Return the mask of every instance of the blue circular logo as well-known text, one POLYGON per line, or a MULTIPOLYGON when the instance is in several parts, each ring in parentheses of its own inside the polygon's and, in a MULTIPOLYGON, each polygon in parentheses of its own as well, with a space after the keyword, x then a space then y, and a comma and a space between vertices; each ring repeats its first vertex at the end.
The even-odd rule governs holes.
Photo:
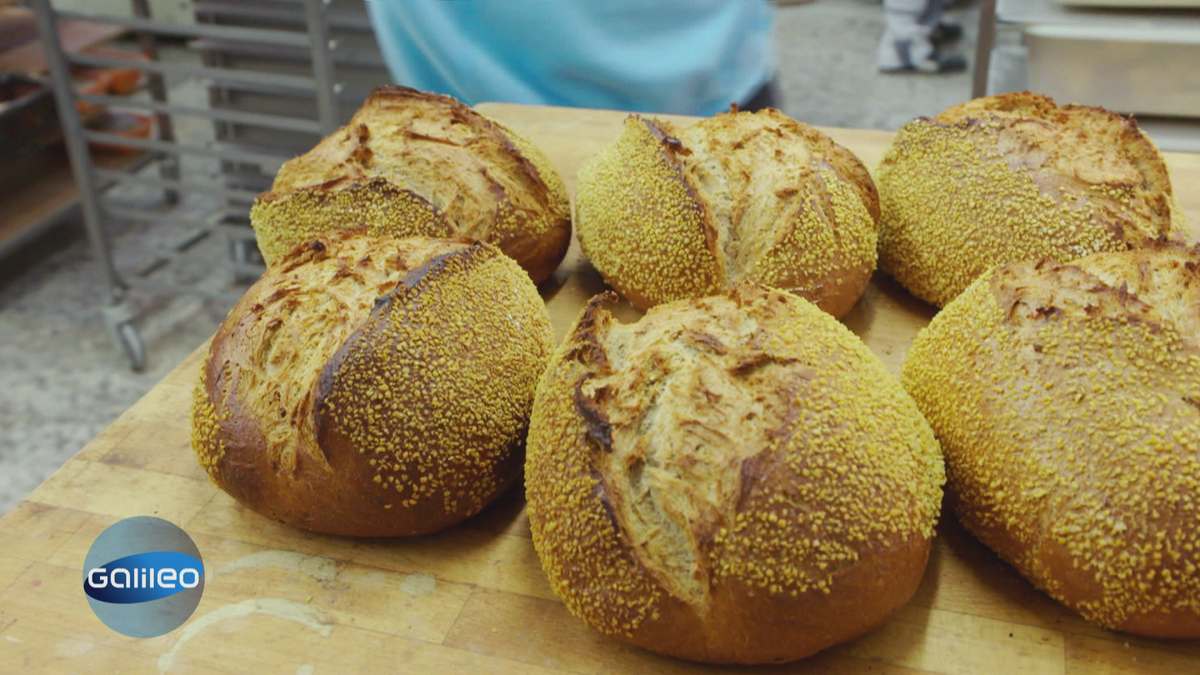
POLYGON ((144 638, 161 636, 178 628, 192 615, 200 600, 204 586, 204 569, 200 554, 194 542, 182 529, 162 519, 144 516, 125 519, 107 528, 95 541, 86 556, 83 571, 83 586, 90 605, 97 617, 112 629, 130 637, 144 638))

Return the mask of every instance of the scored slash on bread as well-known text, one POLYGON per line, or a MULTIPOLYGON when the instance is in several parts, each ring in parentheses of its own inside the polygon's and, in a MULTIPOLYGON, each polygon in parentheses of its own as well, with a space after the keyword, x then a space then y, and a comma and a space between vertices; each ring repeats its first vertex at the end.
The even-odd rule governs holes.
POLYGON ((527 139, 448 96, 426 93, 399 86, 376 87, 347 125, 326 138, 308 152, 283 164, 269 192, 258 196, 250 215, 264 259, 270 264, 294 246, 345 227, 365 227, 372 236, 468 237, 492 243, 519 263, 536 283, 548 278, 564 258, 570 239, 570 207, 564 183, 546 157, 527 139))
POLYGON ((879 245, 879 266, 920 299, 943 307, 984 271, 1004 263, 1045 258, 1066 261, 1099 252, 1133 249, 1182 230, 1184 216, 1172 190, 1167 168, 1151 140, 1138 128, 1135 121, 1097 107, 1056 104, 1045 96, 1023 92, 982 98, 949 108, 933 118, 917 118, 900 129, 876 172, 882 205, 879 245))
POLYGON ((214 338, 193 398, 193 448, 213 481, 243 505, 266 516, 307 530, 350 536, 414 535, 439 530, 474 515, 520 477, 525 436, 535 385, 554 347, 548 314, 530 279, 513 261, 488 244, 423 238, 378 240, 351 229, 331 234, 292 251, 274 264, 231 311, 214 338))
POLYGON ((941 440, 947 463, 949 502, 966 528, 1046 593, 1101 626, 1153 637, 1200 638, 1200 249, 1161 241, 1137 250, 1097 254, 1067 263, 1051 261, 1012 263, 984 275, 946 307, 916 338, 902 369, 902 380, 941 440))
POLYGON ((855 304, 875 268, 878 196, 867 170, 854 155, 817 130, 790 119, 775 109, 754 113, 728 112, 681 129, 663 122, 630 115, 616 141, 587 162, 579 172, 576 230, 583 252, 611 286, 642 309, 664 302, 721 292, 746 280, 799 293, 838 318, 855 304))
POLYGON ((539 382, 527 446, 526 491, 534 544, 554 590, 573 613, 606 634, 661 654, 714 663, 776 663, 801 658, 855 637, 881 623, 913 595, 922 576, 941 502, 944 469, 934 435, 893 376, 848 329, 807 301, 781 291, 747 283, 717 296, 658 305, 635 324, 620 325, 602 305, 613 295, 596 296, 584 310, 539 382))

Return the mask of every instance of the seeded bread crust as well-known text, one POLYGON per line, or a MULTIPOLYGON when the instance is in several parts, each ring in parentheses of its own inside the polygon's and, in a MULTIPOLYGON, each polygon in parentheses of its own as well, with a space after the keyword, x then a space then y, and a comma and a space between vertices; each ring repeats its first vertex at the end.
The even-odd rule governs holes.
POLYGON ((273 265, 232 310, 214 338, 194 394, 192 443, 200 462, 215 483, 249 509, 294 526, 328 534, 356 536, 415 535, 442 529, 478 512, 520 477, 524 443, 535 385, 554 348, 549 317, 536 289, 516 263, 488 244, 433 239, 375 239, 356 231, 341 231, 296 248, 273 265))
POLYGON ((879 245, 879 266, 919 298, 943 307, 982 273, 1003 263, 1046 258, 1067 261, 1098 252, 1128 250, 1183 231, 1184 217, 1172 190, 1167 168, 1156 148, 1133 120, 1096 107, 1072 105, 1058 106, 1048 97, 1023 91, 978 99, 947 109, 934 118, 919 118, 900 128, 876 173, 882 202, 879 245))
POLYGON ((792 291, 839 318, 859 299, 875 267, 879 203, 875 187, 865 167, 855 156, 820 132, 769 108, 758 113, 724 113, 680 130, 667 122, 629 116, 619 139, 580 168, 577 201, 577 234, 584 254, 615 290, 643 309, 665 302, 721 292, 745 281, 792 291))
POLYGON ((309 152, 282 165, 270 191, 259 196, 250 213, 263 256, 269 264, 294 247, 326 233, 347 227, 366 227, 369 234, 380 236, 466 237, 492 243, 526 269, 535 284, 549 277, 563 260, 570 241, 570 206, 565 186, 548 159, 524 137, 449 97, 396 86, 376 87, 348 125, 324 139, 309 152))
POLYGON ((777 663, 801 658, 871 630, 909 600, 921 580, 941 502, 944 469, 934 434, 896 381, 857 338, 829 315, 792 294, 746 284, 718 296, 659 305, 636 324, 621 325, 601 306, 612 294, 591 300, 540 381, 531 424, 526 469, 527 501, 534 543, 553 588, 574 614, 604 633, 649 650, 676 657, 714 663, 777 663))
POLYGON ((902 380, 941 440, 947 459, 949 501, 965 526, 1042 590, 1098 625, 1152 637, 1200 639, 1200 251, 1169 242, 1133 251, 1098 254, 1066 264, 1050 261, 1013 263, 983 276, 944 309, 916 339, 903 367, 902 380))

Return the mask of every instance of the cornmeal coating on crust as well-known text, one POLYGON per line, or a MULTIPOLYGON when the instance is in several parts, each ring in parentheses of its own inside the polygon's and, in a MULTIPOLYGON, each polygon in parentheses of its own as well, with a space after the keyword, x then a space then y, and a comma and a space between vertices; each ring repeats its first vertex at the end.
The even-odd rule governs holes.
POLYGON ((191 445, 213 482, 247 507, 266 516, 308 530, 350 536, 415 535, 444 528, 478 512, 519 478, 535 384, 554 349, 548 313, 532 282, 519 266, 490 245, 458 240, 373 238, 356 231, 340 231, 295 249, 271 266, 233 309, 214 338, 194 393, 191 445))
POLYGON ((607 298, 598 295, 585 309, 538 384, 525 467, 528 510, 535 545, 552 586, 573 613, 606 634, 659 653, 711 663, 771 663, 797 659, 855 637, 881 623, 912 596, 923 574, 941 502, 944 470, 933 432, 893 376, 848 329, 805 299, 750 283, 717 296, 658 305, 636 324, 621 325, 601 306, 607 298))
POLYGON ((548 159, 527 139, 448 96, 425 93, 399 86, 376 87, 347 125, 326 138, 308 152, 283 164, 269 192, 259 195, 250 214, 264 258, 269 264, 297 245, 342 228, 364 227, 373 236, 467 237, 492 243, 518 262, 536 283, 548 278, 561 262, 569 244, 571 211, 565 185, 548 159))
POLYGON ((984 275, 945 308, 917 337, 903 367, 902 380, 941 440, 947 463, 949 501, 966 527, 1042 590, 1101 626, 1156 637, 1197 638, 1200 628, 1200 252, 1171 242, 1132 251, 1097 254, 1065 264, 1051 261, 1014 263, 984 275))
POLYGON ((905 125, 895 136, 876 173, 882 207, 879 243, 879 266, 919 298, 943 307, 983 272, 1003 263, 1049 258, 1063 262, 1094 253, 1138 248, 1168 235, 1181 235, 1185 218, 1172 189, 1167 168, 1154 145, 1133 120, 1095 107, 1072 105, 1058 106, 1048 97, 1022 92, 979 99, 949 108, 934 118, 919 118, 905 125))
POLYGON ((861 295, 876 265, 878 197, 867 170, 853 154, 816 130, 769 108, 758 113, 725 113, 681 129, 666 122, 630 116, 617 140, 580 168, 577 201, 577 232, 584 254, 615 290, 642 309, 664 302, 713 294, 747 281, 795 292, 838 318, 848 312, 861 295))

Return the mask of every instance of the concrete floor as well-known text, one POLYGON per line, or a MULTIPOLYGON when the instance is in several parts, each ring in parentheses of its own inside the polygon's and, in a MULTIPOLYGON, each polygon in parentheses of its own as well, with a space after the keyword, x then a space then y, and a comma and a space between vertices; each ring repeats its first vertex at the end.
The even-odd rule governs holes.
MULTIPOLYGON (((0 263, 0 513, 6 512, 147 391, 175 365, 211 335, 229 308, 226 304, 189 297, 164 300, 137 294, 132 297, 150 359, 145 373, 132 373, 109 342, 97 311, 105 289, 103 277, 79 222, 69 222, 0 263)), ((782 7, 778 14, 778 37, 784 110, 795 118, 816 125, 895 129, 914 116, 931 114, 969 98, 970 75, 880 75, 874 68, 876 42, 883 26, 880 6, 867 0, 818 0, 814 3, 782 7)), ((125 227, 117 233, 113 245, 120 258, 130 259, 168 234, 166 227, 125 227)), ((948 13, 949 18, 963 22, 968 34, 958 48, 971 56, 978 7, 972 0, 965 9, 948 13)), ((183 272, 188 283, 220 283, 205 277, 203 269, 183 272)), ((218 245, 211 250, 213 256, 227 255, 218 245)), ((204 134, 199 127, 179 133, 204 134)))

